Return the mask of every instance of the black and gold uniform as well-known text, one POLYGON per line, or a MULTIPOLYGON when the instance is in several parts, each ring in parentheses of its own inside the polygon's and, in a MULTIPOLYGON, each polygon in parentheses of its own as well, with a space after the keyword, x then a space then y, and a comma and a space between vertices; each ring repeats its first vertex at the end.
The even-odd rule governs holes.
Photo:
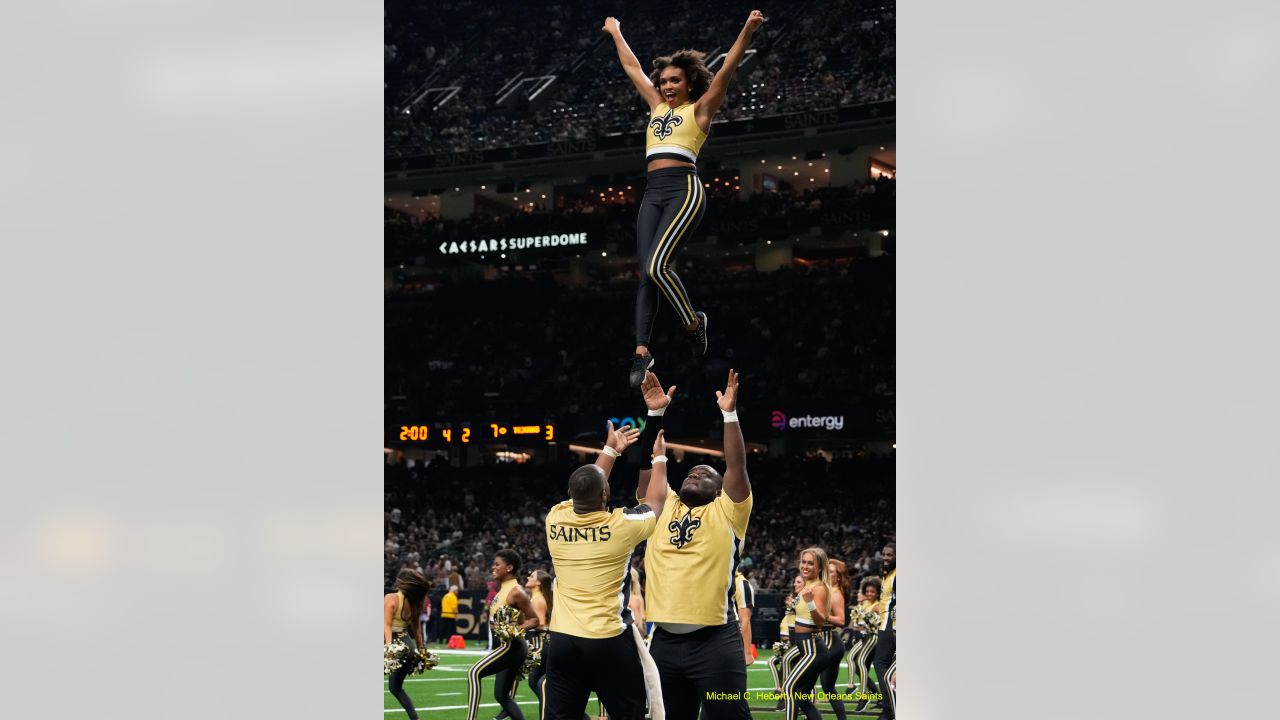
POLYGON ((896 711, 893 693, 889 692, 887 680, 890 670, 896 659, 896 637, 894 633, 894 617, 896 609, 896 564, 894 569, 884 576, 882 583, 882 596, 885 602, 885 609, 882 614, 881 625, 876 646, 874 663, 878 676, 882 679, 881 688, 885 698, 884 711, 881 717, 894 718, 896 711))
POLYGON ((794 718, 797 709, 803 712, 808 720, 821 720, 821 716, 812 699, 815 685, 828 657, 827 647, 817 620, 812 615, 808 605, 800 594, 818 585, 823 581, 816 579, 806 583, 797 597, 795 605, 796 624, 792 634, 792 647, 784 661, 784 665, 788 670, 783 689, 787 720, 794 718))
MULTIPOLYGON (((392 622, 392 639, 403 643, 416 653, 418 649, 413 633, 409 626, 411 620, 404 615, 410 610, 404 591, 396 591, 397 603, 392 622)), ((388 688, 392 695, 399 701, 411 720, 417 720, 418 715, 411 699, 403 689, 403 682, 410 672, 412 663, 404 663, 401 668, 391 674, 388 681, 388 688)))
POLYGON ((644 503, 633 508, 576 513, 570 500, 554 506, 546 517, 547 542, 556 574, 553 586, 555 600, 545 652, 547 672, 542 681, 543 720, 580 720, 593 689, 612 720, 643 720, 646 709, 646 691, 639 653, 631 628, 632 618, 628 604, 631 582, 629 571, 633 549, 653 531, 657 517, 644 503))
MULTIPOLYGON (((637 215, 637 252, 640 268, 636 312, 636 345, 648 346, 658 308, 658 294, 662 294, 677 312, 683 329, 697 321, 696 312, 688 293, 672 266, 675 257, 704 217, 706 204, 704 186, 694 167, 682 166, 648 171, 645 190, 637 215)), ((646 154, 648 160, 671 159, 694 163, 707 135, 697 126, 694 104, 690 102, 675 108, 664 102, 652 111, 646 133, 646 154)), ((638 387, 640 380, 633 378, 633 385, 638 387)))
MULTIPOLYGON (((516 720, 524 720, 523 714, 513 696, 520 678, 519 671, 527 656, 528 648, 526 641, 522 636, 501 643, 468 670, 468 711, 467 720, 477 720, 481 680, 486 676, 495 675, 495 697, 505 715, 516 720)), ((518 581, 513 577, 502 582, 488 610, 489 616, 493 616, 495 610, 508 604, 507 599, 511 591, 518 586, 518 581)))
MULTIPOLYGON (((847 716, 843 698, 838 697, 836 684, 845 649, 841 633, 843 626, 838 626, 833 623, 827 625, 821 633, 827 646, 827 656, 824 661, 824 666, 819 677, 823 691, 829 696, 828 700, 838 720, 846 720, 847 716)), ((847 611, 841 590, 834 586, 829 588, 828 618, 837 618, 837 610, 842 621, 847 623, 847 611)))
POLYGON ((546 635, 548 631, 545 616, 547 605, 545 597, 540 588, 534 588, 530 596, 530 601, 536 612, 542 607, 541 623, 539 627, 526 631, 526 640, 529 646, 530 656, 538 652, 541 659, 537 666, 532 669, 528 676, 527 681, 541 705, 542 699, 540 682, 545 672, 546 663, 544 654, 546 635))
MULTIPOLYGON (((854 688, 854 677, 858 678, 857 690, 859 695, 874 695, 879 692, 877 685, 870 675, 869 670, 874 657, 874 652, 878 639, 878 630, 872 629, 869 633, 865 627, 853 627, 853 641, 849 646, 846 655, 849 668, 848 690, 852 692, 854 688)), ((862 602, 858 607, 865 611, 872 611, 879 615, 883 615, 885 602, 879 600, 862 602)), ((854 698, 859 701, 858 709, 866 708, 867 698, 854 698)))
MULTIPOLYGON (((784 706, 781 696, 783 683, 786 673, 784 666, 784 659, 786 651, 771 656, 768 662, 775 691, 779 693, 778 710, 782 710, 784 706)), ((791 629, 795 622, 794 608, 789 603, 779 626, 780 641, 786 643, 790 642, 791 629)), ((790 650, 789 646, 785 649, 790 650)))
POLYGON ((750 715, 746 700, 746 670, 735 600, 734 580, 753 503, 750 493, 742 502, 735 502, 722 492, 707 504, 691 508, 673 491, 668 488, 665 506, 645 552, 647 620, 656 623, 650 647, 660 675, 667 720, 693 720, 709 693, 727 693, 705 704, 709 720, 749 719, 750 715))

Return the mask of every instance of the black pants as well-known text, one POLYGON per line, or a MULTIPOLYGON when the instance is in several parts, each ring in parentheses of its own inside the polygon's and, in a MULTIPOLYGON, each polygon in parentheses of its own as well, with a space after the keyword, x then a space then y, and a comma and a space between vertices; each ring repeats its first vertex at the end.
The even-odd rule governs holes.
POLYGON ((640 266, 639 283, 636 305, 636 344, 648 346, 653 329, 661 293, 678 313, 682 329, 695 322, 694 310, 688 294, 675 271, 670 266, 679 250, 705 215, 705 195, 703 185, 693 168, 663 168, 647 174, 646 189, 637 214, 637 254, 640 266))
MULTIPOLYGON (((405 666, 391 674, 388 682, 389 690, 405 710, 411 720, 417 720, 418 715, 411 699, 403 688, 403 682, 410 672, 411 667, 405 666)), ((406 633, 393 633, 393 641, 398 640, 402 642, 416 654, 417 646, 412 636, 406 633)))
POLYGON ((887 683, 890 666, 895 663, 896 639, 892 630, 879 630, 875 653, 874 665, 880 680, 881 690, 885 697, 881 718, 894 718, 896 713, 895 700, 895 694, 890 692, 887 683))
POLYGON ((495 675, 495 698, 507 715, 515 720, 524 720, 523 714, 513 698, 519 679, 519 671, 527 656, 527 642, 522 638, 517 638, 509 642, 501 644, 489 652, 468 670, 468 711, 467 720, 477 720, 480 699, 481 679, 490 675, 495 675))
POLYGON ((804 713, 808 720, 821 720, 821 715, 813 701, 814 686, 823 668, 828 655, 826 646, 820 634, 815 633, 793 634, 793 645, 786 662, 790 667, 784 686, 786 720, 794 718, 797 709, 804 713))
POLYGON ((543 720, 582 720, 590 692, 595 691, 611 720, 641 720, 645 717, 647 697, 639 654, 630 628, 612 638, 585 638, 554 632, 549 633, 544 652, 546 672, 542 680, 543 720))
MULTIPOLYGON (((820 682, 824 692, 829 695, 837 694, 836 683, 842 662, 844 658, 844 644, 840 635, 832 630, 823 631, 823 636, 827 646, 827 655, 823 669, 820 674, 820 682)), ((835 713, 838 720, 846 720, 846 713, 844 700, 833 697, 828 699, 835 713)))
POLYGON ((857 633, 853 642, 847 651, 847 657, 850 675, 848 687, 852 688, 854 684, 854 677, 858 678, 858 693, 874 694, 878 692, 876 682, 871 678, 869 670, 874 658, 874 651, 878 641, 878 634, 871 634, 857 633))
POLYGON ((747 678, 743 646, 739 625, 735 622, 717 626, 711 626, 689 633, 671 633, 657 626, 649 649, 659 672, 667 720, 693 720, 698 716, 700 705, 704 707, 708 720, 747 720, 751 717, 746 699, 747 678), (708 693, 726 693, 731 697, 736 694, 737 700, 708 697, 708 693))
POLYGON ((456 618, 440 618, 439 635, 439 639, 446 643, 450 637, 456 633, 456 618))

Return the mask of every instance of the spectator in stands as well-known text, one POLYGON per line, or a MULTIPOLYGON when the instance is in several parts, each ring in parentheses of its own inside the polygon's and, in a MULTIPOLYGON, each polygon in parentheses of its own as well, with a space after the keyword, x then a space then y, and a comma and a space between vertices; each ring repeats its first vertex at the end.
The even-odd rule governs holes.
POLYGON ((446 642, 451 637, 457 633, 456 620, 458 605, 458 599, 457 594, 459 590, 458 585, 452 584, 441 602, 441 639, 446 642))

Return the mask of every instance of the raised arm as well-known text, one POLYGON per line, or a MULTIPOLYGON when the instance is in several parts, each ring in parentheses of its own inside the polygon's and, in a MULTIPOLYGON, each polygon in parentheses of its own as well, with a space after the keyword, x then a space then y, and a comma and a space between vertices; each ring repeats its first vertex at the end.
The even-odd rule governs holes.
POLYGON ((664 437, 664 432, 660 430, 657 435, 653 448, 653 461, 646 488, 645 503, 659 517, 663 511, 668 490, 667 477, 667 460, 665 454, 666 447, 664 437))
POLYGON ((632 428, 629 424, 615 430, 611 421, 607 421, 607 432, 606 443, 594 464, 604 472, 606 479, 608 478, 616 460, 627 447, 635 442, 640 437, 640 431, 632 428))
POLYGON ((612 36, 619 59, 624 71, 634 84, 638 92, 651 110, 659 105, 663 100, 623 37, 620 30, 620 23, 616 18, 607 17, 601 30, 612 36))
POLYGON ((704 130, 709 129, 711 122, 724 100, 730 83, 738 68, 750 44, 754 34, 764 22, 764 16, 759 10, 752 10, 738 37, 727 54, 719 70, 714 77, 707 92, 700 97, 695 106, 695 116, 698 123, 704 130))
POLYGON ((752 493, 746 467, 745 443, 736 414, 736 406, 738 391, 739 375, 730 368, 725 391, 717 391, 717 404, 725 417, 723 446, 727 467, 723 477, 723 492, 735 503, 743 502, 752 493))
MULTIPOLYGON (((641 386, 642 395, 647 408, 647 423, 639 441, 642 448, 651 447, 662 428, 663 415, 673 399, 676 386, 671 386, 664 394, 660 380, 651 372, 647 372, 641 386)), ((639 481, 637 489, 637 499, 643 501, 647 494, 647 489, 652 476, 650 459, 646 458, 639 473, 639 481)))

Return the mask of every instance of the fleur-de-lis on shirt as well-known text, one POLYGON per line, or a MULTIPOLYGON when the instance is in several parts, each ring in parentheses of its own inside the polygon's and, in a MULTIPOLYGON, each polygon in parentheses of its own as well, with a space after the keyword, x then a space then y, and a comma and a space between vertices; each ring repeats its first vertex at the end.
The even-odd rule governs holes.
POLYGON ((677 533, 670 538, 670 542, 678 548, 682 548, 692 540, 693 531, 701 526, 701 519, 691 517, 691 511, 687 511, 682 519, 678 520, 672 520, 668 526, 669 531, 677 533))
POLYGON ((673 109, 668 107, 666 113, 662 116, 653 119, 648 125, 654 128, 654 134, 659 140, 663 140, 674 132, 674 128, 682 124, 683 120, 681 116, 673 114, 673 109))

